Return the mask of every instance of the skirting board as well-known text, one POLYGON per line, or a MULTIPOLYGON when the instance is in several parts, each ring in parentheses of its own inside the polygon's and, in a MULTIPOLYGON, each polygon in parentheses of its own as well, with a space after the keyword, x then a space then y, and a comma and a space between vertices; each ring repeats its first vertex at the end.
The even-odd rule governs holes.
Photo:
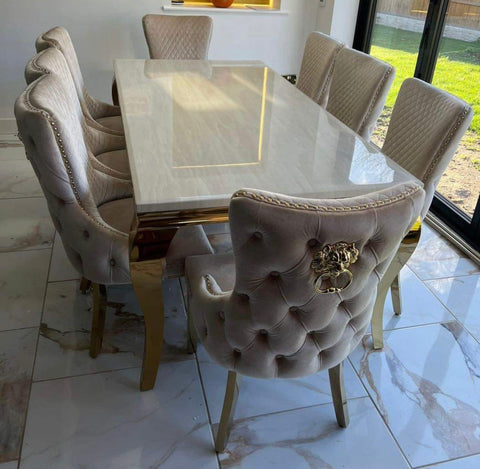
POLYGON ((17 132, 17 127, 16 120, 13 118, 0 118, 0 135, 15 135, 17 132))

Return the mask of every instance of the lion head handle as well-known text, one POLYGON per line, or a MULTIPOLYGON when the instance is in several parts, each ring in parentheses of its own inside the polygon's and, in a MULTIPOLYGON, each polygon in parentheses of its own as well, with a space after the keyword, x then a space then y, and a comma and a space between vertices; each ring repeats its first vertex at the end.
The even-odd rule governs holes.
POLYGON ((352 283, 353 275, 348 269, 350 265, 356 262, 359 256, 359 252, 354 243, 339 242, 334 244, 328 244, 315 253, 311 266, 314 271, 318 275, 315 280, 315 289, 317 293, 338 293, 347 288, 352 283))

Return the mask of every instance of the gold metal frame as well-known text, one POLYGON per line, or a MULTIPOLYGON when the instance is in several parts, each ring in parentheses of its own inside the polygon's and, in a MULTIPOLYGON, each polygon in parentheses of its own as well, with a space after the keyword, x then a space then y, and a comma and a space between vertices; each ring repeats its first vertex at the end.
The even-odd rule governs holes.
POLYGON ((384 345, 383 336, 383 321, 385 300, 389 289, 392 289, 392 299, 395 315, 401 315, 401 303, 400 286, 398 277, 401 270, 408 261, 418 245, 421 234, 421 228, 422 222, 419 218, 402 241, 398 250, 381 280, 377 288, 377 296, 373 312, 371 325, 372 331, 373 349, 382 349, 384 345))

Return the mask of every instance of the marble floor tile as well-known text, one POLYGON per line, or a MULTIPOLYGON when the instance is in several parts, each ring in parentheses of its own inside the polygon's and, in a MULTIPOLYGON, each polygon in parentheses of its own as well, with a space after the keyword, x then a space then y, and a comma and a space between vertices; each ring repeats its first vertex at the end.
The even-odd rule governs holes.
POLYGON ((402 296, 402 313, 399 317, 394 314, 390 291, 387 297, 384 312, 384 329, 387 330, 420 325, 445 322, 454 320, 454 318, 450 313, 415 274, 407 266, 402 269, 400 276, 400 281, 402 296))
POLYGON ((52 247, 55 230, 49 214, 46 201, 42 198, 25 198, 21 199, 0 200, 0 217, 1 221, 0 228, 0 252, 27 250, 46 248, 52 247))
POLYGON ((33 365, 38 328, 31 328, 18 330, 0 332, 0 463, 17 460, 19 456, 25 416, 27 408, 31 378, 31 371, 33 365))
POLYGON ((219 457, 222 468, 263 469, 331 469, 335 468, 362 469, 405 469, 409 467, 369 398, 361 398, 348 401, 350 424, 346 430, 337 426, 332 405, 324 405, 252 418, 237 422, 233 426, 226 452, 219 457))
POLYGON ((21 160, 15 160, 1 161, 0 184, 0 198, 13 198, 36 197, 43 197, 43 193, 37 178, 29 161, 25 159, 21 160))
POLYGON ((421 240, 416 250, 407 264, 417 275, 421 280, 459 276, 480 273, 480 267, 468 258, 445 239, 429 228, 422 231, 421 240))
POLYGON ((70 262, 66 254, 60 237, 57 232, 55 235, 48 281, 51 282, 80 279, 81 275, 77 271, 70 262))
POLYGON ((2 141, 0 137, 0 161, 20 160, 27 161, 24 148, 22 142, 17 142, 19 143, 13 141, 9 142, 2 141))
POLYGON ((480 341, 480 275, 474 275, 470 276, 434 280, 425 282, 435 294, 478 341, 480 341))
POLYGON ((39 327, 46 285, 46 281, 51 254, 51 250, 32 250, 34 251, 11 252, 0 253, 0 330, 15 329, 29 327, 39 327))
MULTIPOLYGON (((290 379, 264 380, 247 377, 242 377, 240 392, 235 415, 236 420, 254 416, 332 402, 328 376, 328 372, 324 371, 313 375, 299 379, 290 379)), ((224 395, 227 378, 227 370, 211 361, 203 347, 199 346, 197 350, 197 358, 204 387, 206 398, 212 421, 215 423, 219 421, 223 404, 224 395)), ((367 396, 365 390, 350 364, 346 360, 345 365, 345 386, 348 398, 367 396)))
POLYGON ((139 369, 127 370, 42 382, 33 384, 22 452, 21 469, 64 469, 68 468, 111 469, 169 468, 174 469, 217 469, 217 463, 195 362, 190 360, 185 362, 161 365, 155 390, 142 393, 138 391, 139 369))
POLYGON ((370 336, 365 338, 362 345, 351 356, 351 360, 383 417, 410 463, 415 467, 480 453, 480 346, 457 321, 439 325, 431 325, 392 331, 385 333, 385 349, 378 351, 372 351, 370 336))
MULTIPOLYGON (((35 381, 141 366, 143 355, 144 331, 144 320, 131 285, 109 287, 107 292, 108 302, 106 325, 101 354, 95 359, 90 358, 88 350, 90 341, 92 294, 81 295, 78 281, 48 283, 34 373, 35 381)), ((162 360, 167 361, 192 360, 194 355, 187 353, 188 345, 186 318, 178 280, 172 279, 164 282, 165 319, 165 334, 162 360)))
POLYGON ((423 469, 476 469, 480 468, 480 455, 476 455, 470 457, 458 459, 426 467, 423 469))

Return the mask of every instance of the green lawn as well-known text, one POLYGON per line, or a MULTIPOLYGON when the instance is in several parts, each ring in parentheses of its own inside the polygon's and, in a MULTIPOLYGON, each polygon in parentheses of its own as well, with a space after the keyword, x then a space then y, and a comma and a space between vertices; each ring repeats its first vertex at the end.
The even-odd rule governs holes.
MULTIPOLYGON (((470 42, 444 38, 441 45, 441 52, 438 60, 433 82, 434 85, 451 93, 463 99, 472 105, 475 113, 470 129, 480 137, 480 41, 470 42)), ((386 107, 392 107, 401 84, 405 79, 413 76, 417 59, 419 45, 421 38, 421 34, 388 27, 380 25, 375 25, 372 43, 371 54, 395 66, 396 70, 396 77, 386 103, 386 107)))

